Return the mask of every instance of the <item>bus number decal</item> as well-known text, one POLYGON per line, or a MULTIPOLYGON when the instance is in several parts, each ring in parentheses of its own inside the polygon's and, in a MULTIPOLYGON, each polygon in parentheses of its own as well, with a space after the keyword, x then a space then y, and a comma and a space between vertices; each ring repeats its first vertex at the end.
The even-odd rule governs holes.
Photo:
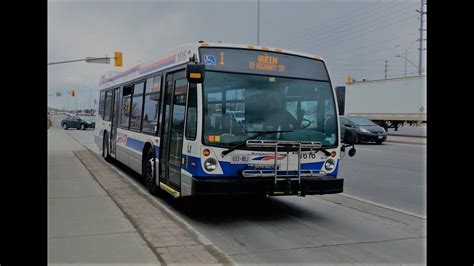
POLYGON ((316 159, 316 154, 314 153, 302 153, 300 156, 300 158, 305 159, 316 159))
POLYGON ((220 63, 218 64, 223 65, 224 65, 224 52, 220 52, 220 63))

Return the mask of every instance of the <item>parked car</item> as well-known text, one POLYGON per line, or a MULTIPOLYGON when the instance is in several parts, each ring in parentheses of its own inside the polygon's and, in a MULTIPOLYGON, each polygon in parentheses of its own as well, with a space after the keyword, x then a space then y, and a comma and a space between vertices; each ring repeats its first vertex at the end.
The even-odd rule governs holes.
POLYGON ((61 121, 61 125, 63 129, 67 130, 69 128, 75 128, 83 130, 85 130, 88 128, 95 128, 95 122, 92 122, 84 119, 78 116, 69 116, 67 117, 61 121))
POLYGON ((364 117, 360 117, 340 116, 341 131, 341 135, 343 138, 343 142, 350 143, 359 143, 362 141, 372 141, 380 144, 387 139, 387 134, 384 128, 377 125, 368 119, 364 117))

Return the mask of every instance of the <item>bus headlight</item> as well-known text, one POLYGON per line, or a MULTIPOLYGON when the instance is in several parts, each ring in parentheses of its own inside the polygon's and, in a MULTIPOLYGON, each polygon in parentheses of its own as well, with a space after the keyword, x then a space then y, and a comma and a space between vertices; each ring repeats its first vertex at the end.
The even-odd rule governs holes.
POLYGON ((324 168, 328 171, 332 171, 335 167, 335 161, 332 159, 330 159, 326 161, 324 165, 324 168))
POLYGON ((212 158, 208 158, 204 163, 204 166, 207 171, 214 171, 217 167, 217 162, 216 160, 212 158))

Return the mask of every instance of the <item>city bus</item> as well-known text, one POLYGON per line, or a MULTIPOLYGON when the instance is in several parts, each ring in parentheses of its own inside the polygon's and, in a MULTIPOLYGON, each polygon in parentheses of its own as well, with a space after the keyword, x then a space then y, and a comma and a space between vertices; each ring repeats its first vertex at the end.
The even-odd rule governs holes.
MULTIPOLYGON (((122 72, 102 76, 99 85, 99 108, 96 118, 95 141, 106 161, 117 160, 140 174, 150 193, 155 194, 166 191, 175 198, 202 195, 235 195, 240 194, 269 196, 327 194, 343 192, 343 179, 338 177, 339 164, 347 146, 341 143, 338 110, 333 87, 324 60, 318 56, 282 49, 249 45, 201 42, 180 46, 163 58, 146 64, 134 66, 122 72)), ((352 147, 348 155, 353 156, 356 150, 352 147)))

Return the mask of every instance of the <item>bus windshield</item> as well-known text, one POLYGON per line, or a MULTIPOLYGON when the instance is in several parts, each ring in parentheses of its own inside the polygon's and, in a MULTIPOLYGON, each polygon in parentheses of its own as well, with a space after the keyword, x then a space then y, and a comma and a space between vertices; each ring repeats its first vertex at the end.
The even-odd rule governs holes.
POLYGON ((337 140, 337 123, 332 90, 328 81, 318 81, 285 77, 276 77, 263 75, 231 73, 212 71, 207 71, 205 80, 203 84, 204 121, 203 125, 204 143, 208 145, 223 146, 231 146, 261 131, 287 131, 283 133, 273 133, 260 136, 255 139, 264 140, 316 141, 328 146, 335 145, 337 140))

